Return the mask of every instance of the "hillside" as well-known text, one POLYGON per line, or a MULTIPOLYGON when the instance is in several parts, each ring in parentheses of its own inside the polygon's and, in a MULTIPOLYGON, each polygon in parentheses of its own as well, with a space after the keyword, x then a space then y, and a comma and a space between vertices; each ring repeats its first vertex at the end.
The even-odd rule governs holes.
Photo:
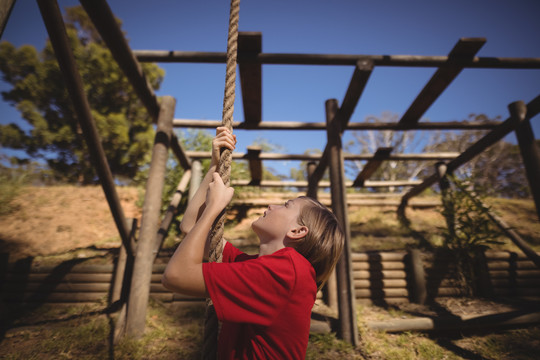
MULTIPOLYGON (((79 249, 76 256, 85 257, 85 252, 115 248, 121 244, 102 189, 98 186, 82 187, 64 185, 49 187, 23 187, 11 202, 9 213, 0 216, 0 240, 1 252, 10 254, 9 258, 10 262, 23 257, 43 257, 60 254, 79 249)), ((396 219, 395 206, 351 206, 349 214, 352 237, 353 250, 397 249, 418 246, 422 240, 435 244, 441 240, 438 228, 445 224, 436 207, 427 208, 407 209, 407 217, 411 220, 412 229, 403 228, 396 219)), ((540 227, 533 201, 527 200, 491 199, 490 203, 498 214, 521 234, 536 250, 540 250, 540 227)), ((255 245, 256 240, 250 230, 250 223, 262 213, 263 207, 253 208, 248 211, 240 207, 234 207, 229 214, 230 220, 226 228, 226 237, 242 245, 255 245)), ((136 205, 141 192, 134 187, 118 187, 118 192, 126 217, 140 218, 141 209, 136 205)), ((507 241, 502 247, 508 249, 516 249, 507 241)), ((273 192, 272 197, 278 202, 282 201, 273 192)), ((259 198, 266 195, 258 194, 259 198)))

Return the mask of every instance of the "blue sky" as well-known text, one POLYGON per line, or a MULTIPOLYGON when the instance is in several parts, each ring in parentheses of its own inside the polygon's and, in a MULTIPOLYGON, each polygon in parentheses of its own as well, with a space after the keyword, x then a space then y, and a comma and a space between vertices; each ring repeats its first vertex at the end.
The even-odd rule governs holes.
MULTIPOLYGON (((377 0, 309 0, 241 0, 239 31, 261 31, 263 52, 276 53, 319 53, 385 55, 446 55, 461 37, 484 37, 488 40, 477 56, 518 57, 540 57, 540 1, 536 0, 377 0)), ((109 4, 116 16, 121 19, 132 49, 203 51, 226 51, 229 2, 213 0, 188 1, 168 0, 143 1, 109 0, 109 4)), ((351 66, 302 66, 264 65, 263 70, 263 121, 292 121, 325 122, 324 102, 332 97, 342 101, 353 71, 351 66)), ((507 104, 517 100, 528 102, 540 94, 540 70, 465 69, 424 115, 424 120, 437 121, 464 120, 472 113, 507 119, 508 115, 507 104)), ((167 72, 158 95, 172 95, 177 99, 176 118, 221 120, 225 65, 207 64, 159 64, 167 72)), ((350 121, 360 122, 370 115, 380 116, 385 110, 402 116, 436 69, 431 68, 376 67, 350 121)), ((8 40, 16 45, 31 44, 42 50, 47 36, 36 2, 32 0, 17 0, 1 40, 8 40)), ((326 141, 325 132, 273 131, 239 131, 237 151, 243 152, 257 138, 265 138, 289 153, 303 153, 306 149, 324 148, 326 141)), ((0 100, 0 123, 21 122, 17 111, 0 100)), ((243 120, 238 84, 234 120, 243 120)), ((536 139, 540 136, 538 115, 532 122, 536 139)), ((77 5, 78 1, 59 0, 60 8, 77 5)), ((267 162, 268 166, 278 168, 292 164, 267 162)), ((0 90, 8 89, 7 84, 0 84, 0 90)), ((513 135, 506 140, 514 142, 513 135)), ((351 135, 346 133, 345 142, 351 135)))

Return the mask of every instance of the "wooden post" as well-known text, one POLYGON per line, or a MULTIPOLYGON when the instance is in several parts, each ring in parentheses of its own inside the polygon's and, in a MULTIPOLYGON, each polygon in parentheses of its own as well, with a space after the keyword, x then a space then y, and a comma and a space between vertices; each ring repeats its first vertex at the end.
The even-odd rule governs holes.
POLYGON ((530 119, 527 115, 527 107, 521 100, 510 104, 508 108, 512 117, 516 119, 519 123, 515 130, 528 181, 529 185, 536 207, 538 217, 540 220, 540 151, 536 143, 533 131, 530 123, 530 119))
POLYGON ((152 263, 154 262, 161 248, 162 244, 169 232, 172 223, 177 213, 179 205, 191 178, 192 172, 191 170, 185 170, 185 171, 180 181, 174 194, 173 195, 166 212, 161 222, 157 235, 155 239, 153 250, 153 256, 152 263))
POLYGON ((344 177, 344 164, 342 151, 341 134, 341 125, 338 118, 335 116, 338 108, 337 99, 326 100, 327 139, 328 143, 331 187, 332 208, 334 213, 341 224, 345 237, 344 249, 336 268, 338 285, 339 313, 339 322, 340 326, 339 333, 340 337, 355 346, 359 344, 356 316, 355 297, 353 284, 351 254, 350 239, 350 229, 347 212, 347 206, 344 177))
POLYGON ((248 146, 247 151, 247 158, 249 162, 249 167, 251 178, 250 185, 260 185, 262 180, 262 163, 260 159, 261 147, 259 146, 248 146))
MULTIPOLYGON (((122 289, 123 289, 126 270, 126 264, 128 264, 128 255, 124 244, 121 244, 117 261, 115 267, 113 278, 113 284, 111 294, 110 305, 122 299, 122 289)), ((130 239, 134 240, 137 227, 137 219, 133 218, 134 219, 127 219, 127 224, 130 231, 130 239)), ((133 246, 133 249, 137 248, 133 246)))
POLYGON ((425 273, 421 257, 421 253, 419 249, 408 249, 409 260, 411 275, 411 289, 412 293, 410 297, 412 302, 420 304, 424 304, 427 298, 427 290, 425 273))
POLYGON ((166 95, 162 100, 158 121, 157 130, 152 155, 149 177, 147 183, 141 222, 140 234, 138 243, 128 304, 126 324, 126 335, 135 338, 140 338, 144 332, 152 269, 153 257, 153 248, 157 234, 164 181, 172 130, 172 122, 175 105, 175 98, 166 95))
POLYGON ((200 185, 202 180, 202 167, 201 162, 195 160, 195 161, 192 162, 192 166, 191 171, 192 171, 189 189, 188 198, 188 202, 189 202, 196 192, 200 185))
POLYGON ((248 60, 243 62, 239 62, 239 71, 242 94, 244 112, 244 116, 246 128, 256 128, 262 119, 262 65, 255 61, 248 61, 257 57, 262 51, 262 34, 259 32, 239 32, 238 37, 238 49, 237 51, 239 59, 248 60))
POLYGON ((316 199, 318 198, 318 181, 314 181, 313 177, 312 176, 317 166, 316 162, 310 161, 307 165, 307 175, 308 187, 307 191, 306 196, 316 199))
MULTIPOLYGON (((329 277, 325 286, 323 289, 324 295, 324 299, 326 303, 333 311, 338 312, 338 298, 337 281, 335 268, 329 277)), ((308 186, 306 196, 310 197, 317 200, 318 198, 318 182, 313 180, 312 176, 317 166, 316 162, 311 161, 307 163, 307 175, 308 186)))

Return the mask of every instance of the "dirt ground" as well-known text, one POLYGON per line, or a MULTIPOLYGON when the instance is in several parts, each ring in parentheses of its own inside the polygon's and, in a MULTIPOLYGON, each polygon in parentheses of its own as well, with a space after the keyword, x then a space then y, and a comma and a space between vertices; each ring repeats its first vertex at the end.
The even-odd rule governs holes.
MULTIPOLYGON (((116 227, 101 187, 80 187, 63 185, 52 187, 25 187, 13 201, 14 212, 6 216, 0 216, 0 252, 9 253, 11 261, 25 257, 44 256, 58 254, 78 248, 98 247, 118 247, 120 243, 116 227)), ((138 193, 136 188, 126 188, 118 187, 117 190, 126 218, 140 218, 141 212, 136 205, 138 193)))

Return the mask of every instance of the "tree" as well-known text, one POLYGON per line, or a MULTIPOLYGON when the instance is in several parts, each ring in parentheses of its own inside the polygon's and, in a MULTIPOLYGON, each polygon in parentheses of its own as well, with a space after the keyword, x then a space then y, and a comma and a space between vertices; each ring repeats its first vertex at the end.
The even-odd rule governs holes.
MULTIPOLYGON (((491 146, 462 166, 457 169, 454 174, 459 178, 468 178, 477 189, 482 189, 490 196, 525 198, 531 196, 523 164, 518 146, 502 140, 491 146)), ((451 131, 438 134, 436 141, 433 145, 426 147, 426 151, 438 152, 443 151, 452 151, 463 152, 487 133, 487 131, 451 131)), ((489 119, 484 115, 470 115, 468 119, 473 121, 486 120, 494 121, 499 118, 489 119)))
MULTIPOLYGON (((369 130, 365 131, 352 131, 353 140, 346 144, 345 148, 349 153, 362 154, 374 154, 379 147, 393 147, 392 153, 397 154, 408 152, 421 152, 426 146, 430 146, 433 142, 435 138, 434 133, 428 134, 426 132, 412 131, 376 130, 369 130)), ((404 161, 399 161, 391 160, 383 162, 376 172, 372 175, 371 180, 402 180, 406 179, 411 180, 416 179, 423 170, 430 167, 434 162, 404 161)), ((397 122, 400 115, 384 111, 380 117, 368 116, 364 122, 378 123, 397 122)), ((353 162, 348 162, 347 169, 350 177, 355 178, 362 169, 366 162, 357 160, 353 162)), ((396 191, 396 188, 391 188, 390 191, 396 191)))
MULTIPOLYGON (((9 42, 0 42, 0 69, 4 81, 13 86, 11 90, 2 92, 3 99, 16 107, 27 124, 16 124, 0 125, 0 144, 5 147, 24 150, 31 158, 45 160, 57 179, 70 182, 93 183, 97 180, 73 107, 64 85, 51 43, 48 41, 40 53, 32 46, 26 45, 16 48, 9 42)), ((149 162, 154 133, 152 121, 123 73, 81 7, 77 6, 66 10, 66 29, 92 111, 112 173, 117 177, 134 178, 141 166, 149 162)), ((165 73, 154 64, 145 63, 141 65, 152 88, 158 89, 165 73)))

